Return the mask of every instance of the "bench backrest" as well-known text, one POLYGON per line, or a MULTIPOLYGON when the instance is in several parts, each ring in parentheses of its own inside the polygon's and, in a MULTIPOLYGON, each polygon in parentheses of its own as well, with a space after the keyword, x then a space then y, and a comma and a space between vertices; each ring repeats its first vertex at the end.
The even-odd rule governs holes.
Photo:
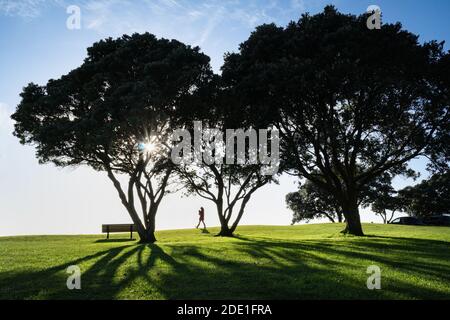
POLYGON ((102 227, 102 233, 111 232, 109 233, 120 232, 130 232, 130 228, 132 228, 132 231, 136 231, 136 226, 133 224, 103 224, 102 227))

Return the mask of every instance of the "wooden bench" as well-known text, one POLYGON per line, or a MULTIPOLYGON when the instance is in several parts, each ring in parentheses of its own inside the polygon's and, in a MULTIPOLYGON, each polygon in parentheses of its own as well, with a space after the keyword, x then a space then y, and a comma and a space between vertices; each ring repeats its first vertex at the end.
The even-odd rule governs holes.
POLYGON ((136 231, 136 226, 133 224, 103 224, 102 227, 102 233, 107 233, 107 239, 109 239, 109 234, 112 233, 117 233, 130 232, 130 239, 133 239, 133 231, 136 231))

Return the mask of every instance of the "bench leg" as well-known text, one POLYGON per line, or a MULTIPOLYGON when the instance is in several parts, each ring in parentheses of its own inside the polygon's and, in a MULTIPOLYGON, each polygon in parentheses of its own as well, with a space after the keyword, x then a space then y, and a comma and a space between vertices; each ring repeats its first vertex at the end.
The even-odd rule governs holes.
POLYGON ((109 232, 107 232, 107 239, 109 239, 109 232))
POLYGON ((134 239, 133 238, 133 228, 134 227, 130 226, 130 240, 134 239))

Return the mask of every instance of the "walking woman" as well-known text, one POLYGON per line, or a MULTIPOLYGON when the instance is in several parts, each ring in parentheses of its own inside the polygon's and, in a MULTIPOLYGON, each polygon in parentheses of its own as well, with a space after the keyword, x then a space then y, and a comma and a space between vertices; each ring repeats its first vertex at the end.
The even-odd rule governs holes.
POLYGON ((202 222, 203 224, 204 229, 206 229, 206 226, 204 220, 205 212, 203 207, 202 206, 198 212, 199 212, 199 221, 197 226, 196 227, 196 228, 200 228, 199 227, 202 222))

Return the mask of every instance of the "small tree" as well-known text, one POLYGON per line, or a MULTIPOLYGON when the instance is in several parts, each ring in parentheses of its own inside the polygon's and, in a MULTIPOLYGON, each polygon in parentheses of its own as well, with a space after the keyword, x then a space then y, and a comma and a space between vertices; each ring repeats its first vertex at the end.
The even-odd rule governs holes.
POLYGON ((247 205, 254 193, 260 188, 271 182, 276 182, 279 164, 279 157, 274 157, 272 146, 276 149, 278 156, 278 136, 274 137, 268 129, 265 136, 257 132, 247 123, 247 119, 232 101, 237 98, 224 85, 220 76, 215 77, 191 96, 189 104, 184 104, 177 114, 177 128, 186 130, 188 134, 184 136, 175 137, 175 141, 186 142, 185 147, 176 152, 180 158, 187 157, 188 161, 180 161, 176 168, 177 176, 185 188, 186 194, 194 194, 215 204, 221 227, 218 236, 232 236, 241 220, 247 205), (270 161, 269 167, 260 162, 262 156, 270 161), (273 168, 274 172, 267 174, 263 171, 269 168, 273 168), (265 140, 264 147, 261 139, 265 140), (196 159, 192 163, 189 159, 196 159), (271 143, 276 140, 275 144, 271 143))
POLYGON ((326 217, 333 223, 338 222, 342 222, 343 215, 342 214, 342 210, 338 203, 333 196, 326 191, 322 190, 308 180, 299 188, 298 192, 293 192, 286 195, 286 201, 288 208, 293 211, 292 225, 293 224, 306 220, 307 221, 314 219, 326 217))
POLYGON ((192 48, 174 40, 159 39, 147 33, 140 35, 124 36, 114 40, 110 38, 96 43, 88 49, 88 56, 80 67, 57 80, 50 80, 44 87, 30 83, 21 94, 22 100, 12 118, 16 121, 14 134, 20 138, 21 143, 35 145, 40 164, 51 162, 61 167, 85 165, 99 171, 105 171, 116 189, 121 201, 136 226, 141 242, 155 242, 155 217, 162 199, 169 190, 170 176, 174 168, 169 156, 170 150, 169 137, 172 130, 172 114, 209 79, 211 74, 208 57, 200 53, 198 48, 192 48), (123 188, 118 175, 129 177, 127 185, 123 188), (134 203, 137 197, 139 206, 134 203))
MULTIPOLYGON (((343 212, 339 203, 333 195, 326 190, 322 190, 315 184, 307 180, 306 181, 297 192, 290 193, 285 197, 289 208, 294 212, 292 224, 305 220, 308 220, 325 217, 334 223, 336 219, 339 223, 343 221, 343 212)), ((366 207, 378 199, 387 189, 392 188, 391 185, 392 177, 387 174, 383 174, 360 191, 362 195, 359 199, 358 206, 366 207)))
POLYGON ((391 222, 394 217, 396 212, 402 211, 404 207, 404 202, 402 198, 397 196, 397 192, 390 186, 381 191, 374 200, 371 207, 373 212, 378 215, 383 219, 383 223, 387 224, 391 222))
POLYGON ((406 187, 398 192, 398 198, 402 200, 404 210, 410 215, 420 217, 443 214, 450 214, 450 171, 446 171, 445 173, 438 173, 433 175, 428 179, 412 187, 406 187))
MULTIPOLYGON (((189 142, 181 149, 174 148, 175 154, 180 157, 176 169, 178 177, 184 186, 187 194, 194 194, 215 204, 221 227, 218 236, 232 236, 237 227, 252 196, 258 189, 271 182, 275 181, 276 171, 267 176, 264 171, 265 165, 257 161, 258 152, 263 148, 260 143, 260 136, 252 129, 245 131, 241 129, 227 129, 228 125, 237 125, 236 121, 229 122, 232 118, 231 113, 223 113, 222 108, 215 108, 219 100, 215 99, 211 104, 196 104, 196 111, 187 112, 177 119, 182 119, 182 125, 188 134, 182 137, 182 143, 189 142), (203 128, 203 123, 195 121, 191 122, 194 118, 206 120, 207 128, 203 128), (206 107, 202 112, 201 105, 206 107)), ((269 157, 271 149, 267 147, 265 155, 269 157)), ((212 95, 200 93, 204 98, 212 95)), ((272 135, 266 135, 270 141, 272 135)))
POLYGON ((245 211, 246 206, 254 193, 259 189, 273 180, 272 176, 261 175, 259 166, 252 166, 242 167, 238 165, 214 164, 211 165, 201 164, 190 166, 181 166, 177 168, 178 175, 184 183, 186 190, 189 194, 194 194, 215 204, 221 227, 217 236, 232 237, 245 211))

